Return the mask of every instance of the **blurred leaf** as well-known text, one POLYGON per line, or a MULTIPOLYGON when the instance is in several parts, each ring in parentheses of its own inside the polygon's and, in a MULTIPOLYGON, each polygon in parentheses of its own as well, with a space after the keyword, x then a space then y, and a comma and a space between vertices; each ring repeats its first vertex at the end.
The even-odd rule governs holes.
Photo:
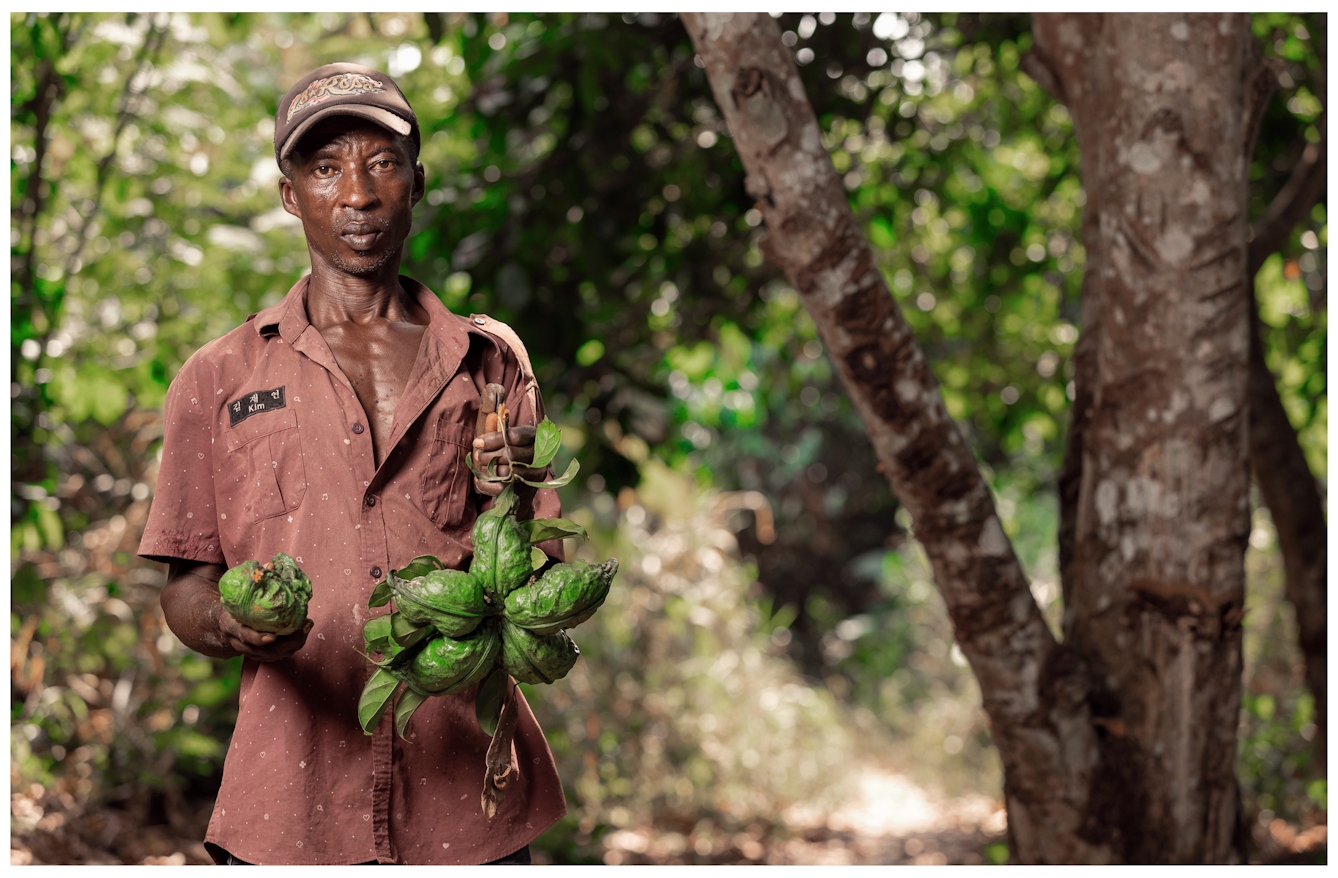
POLYGON ((19 566, 11 581, 11 605, 29 605, 40 604, 45 601, 47 592, 47 582, 38 574, 36 566, 30 563, 24 563, 19 566))

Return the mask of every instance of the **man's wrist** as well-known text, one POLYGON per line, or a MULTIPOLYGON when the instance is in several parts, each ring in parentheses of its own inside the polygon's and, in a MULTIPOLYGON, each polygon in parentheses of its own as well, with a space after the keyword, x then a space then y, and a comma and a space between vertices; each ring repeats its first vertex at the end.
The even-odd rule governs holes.
POLYGON ((193 648, 198 652, 216 658, 225 659, 232 658, 242 654, 232 644, 231 638, 224 631, 224 616, 227 611, 223 606, 216 589, 201 590, 197 598, 197 609, 201 623, 202 642, 193 648))

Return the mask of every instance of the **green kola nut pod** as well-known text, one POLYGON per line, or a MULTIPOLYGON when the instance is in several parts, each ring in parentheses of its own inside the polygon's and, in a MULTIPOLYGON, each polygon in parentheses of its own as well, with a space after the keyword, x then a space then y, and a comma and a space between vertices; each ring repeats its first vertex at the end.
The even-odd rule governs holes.
POLYGON ((256 561, 247 561, 228 570, 219 581, 220 598, 225 609, 240 623, 255 630, 282 635, 290 634, 302 628, 307 618, 307 607, 312 595, 311 583, 292 558, 284 553, 277 553, 272 560, 262 565, 256 561))
POLYGON ((412 688, 426 694, 446 694, 464 689, 482 680, 495 667, 500 646, 500 639, 493 624, 481 626, 468 636, 461 638, 438 635, 428 640, 404 669, 404 680, 412 688))
POLYGON ((418 625, 430 625, 442 634, 455 638, 463 637, 473 631, 485 617, 497 613, 486 600, 481 583, 476 577, 465 571, 440 569, 410 580, 391 577, 390 581, 397 611, 409 622, 418 625))
POLYGON ((535 634, 546 635, 573 627, 590 618, 605 600, 618 567, 617 559, 610 559, 599 566, 581 561, 557 564, 548 569, 536 582, 512 591, 505 600, 505 614, 508 621, 535 634))
POLYGON ((531 684, 548 684, 565 676, 571 669, 579 656, 579 649, 567 634, 561 631, 547 635, 538 635, 506 621, 504 616, 502 624, 502 636, 501 663, 504 670, 518 681, 531 684))
POLYGON ((497 505, 478 516, 471 533, 474 551, 470 572, 481 584, 485 593, 500 605, 509 593, 528 581, 533 570, 528 529, 511 514, 512 502, 503 502, 500 497, 497 505))

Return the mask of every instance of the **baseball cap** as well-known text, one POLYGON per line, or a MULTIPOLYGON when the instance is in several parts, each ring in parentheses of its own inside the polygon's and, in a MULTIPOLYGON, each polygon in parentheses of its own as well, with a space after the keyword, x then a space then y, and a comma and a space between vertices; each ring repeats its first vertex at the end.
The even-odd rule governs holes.
POLYGON ((333 115, 352 115, 367 119, 401 135, 411 135, 415 143, 421 146, 419 126, 414 112, 393 79, 380 71, 352 63, 339 62, 322 66, 299 79, 280 101, 276 112, 274 141, 276 160, 284 160, 307 131, 321 120, 333 115))

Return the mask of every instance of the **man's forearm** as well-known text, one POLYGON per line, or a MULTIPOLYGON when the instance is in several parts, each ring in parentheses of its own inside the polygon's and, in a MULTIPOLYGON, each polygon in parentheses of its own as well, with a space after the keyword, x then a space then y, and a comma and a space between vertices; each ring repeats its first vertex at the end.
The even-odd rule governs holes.
POLYGON ((216 658, 230 658, 241 654, 227 642, 219 626, 219 616, 223 611, 216 582, 196 571, 178 572, 174 566, 160 598, 167 625, 183 644, 194 651, 216 658))

